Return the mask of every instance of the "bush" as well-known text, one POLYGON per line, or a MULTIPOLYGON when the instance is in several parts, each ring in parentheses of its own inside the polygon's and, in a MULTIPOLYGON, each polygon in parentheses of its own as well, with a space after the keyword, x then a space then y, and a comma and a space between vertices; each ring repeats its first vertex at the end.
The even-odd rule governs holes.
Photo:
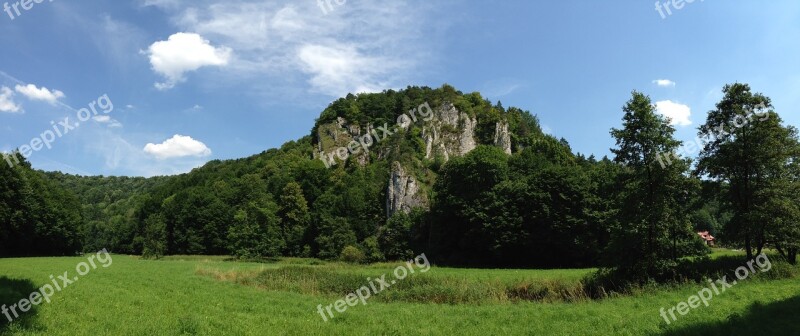
POLYGON ((381 251, 380 246, 376 237, 370 237, 364 240, 364 244, 367 262, 372 263, 385 261, 385 257, 381 251))
POLYGON ((366 257, 365 253, 358 248, 353 246, 346 246, 342 251, 340 255, 340 260, 349 263, 363 263, 366 261, 366 257))
MULTIPOLYGON (((681 285, 691 283, 703 283, 709 279, 716 279, 726 276, 730 279, 734 278, 736 269, 746 265, 747 260, 741 256, 724 256, 713 259, 706 256, 702 257, 681 259, 677 263, 669 262, 658 263, 650 273, 640 268, 629 268, 601 269, 585 277, 582 281, 586 294, 593 299, 600 299, 620 294, 632 294, 642 289, 663 286, 681 285)), ((775 280, 797 277, 797 269, 771 255, 771 269, 765 273, 760 271, 749 275, 755 279, 775 280)))

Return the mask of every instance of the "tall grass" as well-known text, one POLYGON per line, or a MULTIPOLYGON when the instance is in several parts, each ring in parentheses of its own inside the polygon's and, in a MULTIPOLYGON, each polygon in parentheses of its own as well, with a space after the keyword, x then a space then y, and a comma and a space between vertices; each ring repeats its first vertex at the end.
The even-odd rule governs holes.
MULTIPOLYGON (((299 290, 263 290, 253 285, 237 285, 236 281, 253 280, 264 271, 306 262, 287 260, 266 264, 208 260, 204 257, 153 261, 115 254, 113 266, 82 279, 54 296, 51 303, 40 305, 37 311, 25 317, 33 324, 26 326, 16 322, 0 331, 0 335, 40 336, 109 335, 318 335, 452 335, 455 329, 462 336, 497 335, 624 335, 723 334, 772 335, 797 334, 796 305, 800 284, 796 279, 742 281, 730 294, 715 297, 712 304, 685 316, 668 327, 658 313, 659 307, 670 307, 697 293, 696 285, 660 289, 648 294, 571 303, 538 303, 530 300, 561 300, 562 285, 574 289, 583 276, 595 270, 552 270, 462 269, 434 267, 427 273, 413 275, 370 300, 368 305, 353 307, 325 323, 317 310, 318 305, 334 303, 328 297, 298 294, 299 290), (451 280, 469 288, 450 289, 466 299, 447 292, 443 294, 413 281, 426 281, 441 285, 451 280), (440 302, 474 302, 469 304, 428 304, 413 302, 382 303, 403 295, 406 301, 436 300, 440 302), (489 285, 472 285, 481 282, 490 283, 495 295, 485 290, 489 285), (214 274, 223 275, 226 281, 215 280, 214 274)), ((30 294, 33 289, 49 282, 49 274, 73 268, 85 257, 0 259, 0 278, 18 279, 0 283, 0 292, 12 288, 0 301, 13 303, 30 294)), ((352 291, 366 284, 366 277, 374 277, 391 271, 396 264, 363 265, 357 266, 325 263, 317 266, 323 273, 357 274, 352 291)), ((326 294, 337 300, 343 298, 338 294, 326 294)))
MULTIPOLYGON (((709 279, 718 279, 725 275, 731 280, 735 269, 746 262, 739 256, 724 256, 713 259, 707 258, 685 259, 657 278, 635 279, 624 271, 612 269, 601 269, 581 279, 538 278, 534 279, 524 277, 484 279, 431 272, 410 275, 372 298, 381 302, 401 302, 447 304, 481 304, 527 302, 580 302, 640 294, 693 283, 702 283, 709 279)), ((283 291, 317 296, 342 297, 355 291, 383 274, 387 274, 387 280, 393 279, 386 264, 373 267, 356 267, 337 263, 314 266, 308 265, 280 265, 274 268, 265 268, 254 270, 220 270, 201 267, 197 269, 197 274, 249 286, 253 286, 272 291, 283 291)), ((796 276, 797 268, 782 262, 774 261, 769 272, 751 274, 749 280, 791 278, 796 276)))
MULTIPOLYGON (((725 277, 730 280, 735 278, 735 270, 743 266, 747 267, 747 260, 741 256, 732 255, 714 257, 690 258, 681 260, 675 265, 659 273, 643 277, 638 274, 633 276, 631 271, 622 269, 602 269, 584 278, 582 282, 585 294, 592 299, 601 299, 613 296, 630 295, 666 287, 672 287, 695 283, 704 283, 709 280, 713 281, 725 277)), ((770 259, 771 268, 763 272, 757 265, 753 265, 756 271, 747 277, 749 281, 786 279, 798 277, 798 268, 785 262, 773 255, 770 259)))
MULTIPOLYGON (((388 289, 376 295, 374 299, 383 302, 402 302, 452 304, 481 304, 526 301, 571 301, 584 299, 580 282, 565 280, 525 280, 513 281, 497 279, 489 280, 481 280, 462 277, 417 273, 397 282, 388 289)), ((363 286, 369 286, 370 279, 375 279, 389 272, 381 273, 379 269, 374 272, 351 271, 344 267, 285 266, 279 268, 245 272, 233 270, 225 271, 203 268, 197 270, 198 274, 274 291, 284 291, 311 295, 339 297, 352 293, 363 286)), ((387 275, 386 281, 392 279, 392 275, 387 275)))

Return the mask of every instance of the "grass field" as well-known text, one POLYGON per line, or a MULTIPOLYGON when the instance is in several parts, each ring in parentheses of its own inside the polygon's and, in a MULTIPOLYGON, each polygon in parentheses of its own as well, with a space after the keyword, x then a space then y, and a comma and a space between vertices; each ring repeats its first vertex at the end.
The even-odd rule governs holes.
MULTIPOLYGON (((659 314, 659 307, 670 308, 703 288, 698 284, 646 291, 630 296, 616 297, 597 301, 583 300, 572 302, 532 302, 503 295, 503 288, 542 283, 576 283, 591 270, 487 270, 432 267, 428 272, 413 274, 396 286, 369 300, 366 306, 356 305, 325 323, 317 311, 317 305, 327 305, 343 297, 336 286, 325 286, 324 281, 335 278, 343 286, 368 283, 366 277, 376 277, 393 270, 396 264, 357 266, 300 259, 284 259, 269 263, 232 263, 224 257, 171 257, 157 261, 141 260, 137 257, 116 255, 108 268, 98 267, 53 296, 50 303, 44 303, 9 325, 5 317, 0 314, 0 334, 22 335, 406 335, 677 335, 800 335, 800 279, 779 280, 747 279, 714 298, 708 307, 700 306, 668 326, 659 314), (458 304, 415 302, 412 293, 426 295, 428 286, 462 286, 445 295, 458 304), (317 280, 303 280, 303 285, 296 285, 295 269, 315 276, 317 280)), ((0 259, 0 303, 13 304, 50 281, 49 275, 75 274, 76 265, 88 259, 84 257, 0 259)))

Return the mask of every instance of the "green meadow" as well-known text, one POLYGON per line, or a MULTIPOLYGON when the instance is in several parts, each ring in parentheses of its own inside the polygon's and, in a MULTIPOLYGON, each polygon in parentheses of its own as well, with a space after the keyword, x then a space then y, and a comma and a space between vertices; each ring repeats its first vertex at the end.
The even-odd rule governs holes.
MULTIPOLYGON (((417 272, 368 300, 367 305, 358 304, 325 323, 316 308, 331 304, 374 278, 390 272, 400 264, 351 265, 307 259, 278 259, 261 263, 232 262, 226 257, 173 256, 159 260, 143 260, 136 256, 114 255, 112 264, 108 268, 98 267, 52 296, 51 303, 43 303, 9 324, 3 315, 0 324, 0 335, 397 335, 773 335, 795 335, 800 333, 800 320, 796 315, 800 306, 800 282, 797 278, 767 279, 756 276, 745 280, 712 299, 708 307, 699 306, 669 326, 659 314, 659 307, 672 307, 702 289, 703 284, 691 283, 678 286, 647 288, 598 300, 587 299, 576 293, 569 294, 592 269, 566 270, 507 270, 442 268, 434 266, 424 273, 417 272), (521 293, 541 293, 533 299, 521 293)), ((75 274, 75 267, 87 257, 0 259, 0 303, 13 304, 50 281, 50 275, 75 274)))

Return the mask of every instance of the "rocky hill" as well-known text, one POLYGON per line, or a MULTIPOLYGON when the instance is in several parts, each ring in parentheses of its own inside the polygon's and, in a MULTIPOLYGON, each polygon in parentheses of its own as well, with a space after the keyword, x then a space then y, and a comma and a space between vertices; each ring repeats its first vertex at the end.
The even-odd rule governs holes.
POLYGON ((438 166, 454 157, 461 157, 471 152, 479 145, 496 146, 509 155, 524 144, 544 137, 535 118, 528 113, 517 109, 504 110, 502 105, 493 105, 476 93, 465 95, 446 85, 436 91, 426 88, 411 88, 398 92, 389 91, 379 94, 351 95, 334 103, 324 111, 313 132, 314 158, 322 161, 326 166, 331 167, 341 164, 364 167, 377 161, 389 161, 390 176, 386 188, 386 214, 388 218, 398 211, 409 213, 415 208, 427 209, 430 204, 429 190, 436 174, 427 168, 435 161, 438 166), (382 99, 396 100, 392 103, 375 109, 374 101, 382 99), (396 106, 411 106, 420 101, 425 101, 419 105, 406 111, 396 106), (516 139, 524 138, 522 142, 512 142, 512 131, 516 139), (514 120, 516 128, 510 131, 510 125, 514 120), (410 143, 417 146, 403 147, 403 143, 410 143), (528 121, 526 125, 519 125, 520 120, 528 121), (408 96, 418 97, 412 100, 408 96), (384 141, 390 145, 381 145, 384 141))
MULTIPOLYGON (((418 251, 427 251, 443 260, 477 260, 470 254, 482 251, 475 246, 485 246, 483 257, 525 262, 507 258, 507 250, 530 246, 545 247, 554 242, 549 227, 537 228, 542 220, 586 224, 585 213, 568 213, 584 206, 590 191, 582 180, 593 171, 579 167, 583 159, 574 155, 566 142, 543 133, 536 118, 527 111, 490 102, 478 93, 465 94, 446 84, 440 88, 415 87, 379 93, 351 95, 334 101, 321 114, 308 136, 244 159, 211 162, 189 173, 160 179, 139 180, 50 174, 51 178, 74 192, 84 202, 84 218, 91 218, 80 230, 84 250, 107 248, 115 252, 156 256, 164 254, 233 254, 241 257, 298 256, 338 259, 346 246, 363 254, 363 259, 373 261, 402 258, 418 251), (503 225, 502 217, 487 223, 488 202, 518 199, 526 204, 531 197, 545 198, 535 207, 519 204, 520 215, 508 219, 533 221, 530 228, 503 225), (581 183, 570 197, 545 188, 561 188, 566 183, 581 183), (570 203, 553 209, 548 207, 565 202, 570 203), (525 191, 525 196, 505 193, 525 191), (508 183, 521 183, 510 190, 508 183)), ((571 264, 592 259, 595 251, 583 251, 560 263, 571 264)), ((568 249, 575 244, 595 245, 572 238, 558 248, 568 249)))

